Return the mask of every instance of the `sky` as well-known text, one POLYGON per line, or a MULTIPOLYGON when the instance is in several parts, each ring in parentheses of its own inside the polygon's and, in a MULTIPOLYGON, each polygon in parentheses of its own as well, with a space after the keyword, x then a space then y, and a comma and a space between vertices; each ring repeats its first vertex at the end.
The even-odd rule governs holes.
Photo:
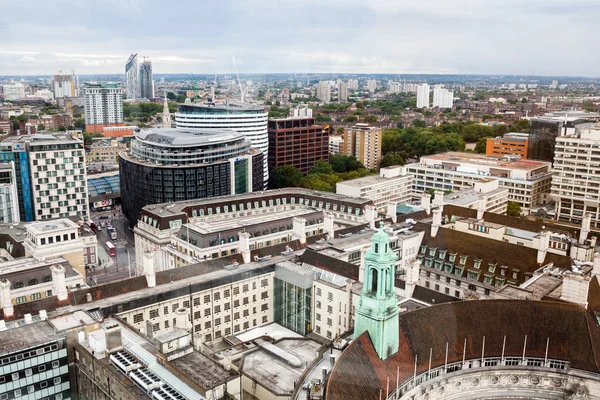
POLYGON ((48 75, 73 69, 77 74, 123 74, 128 56, 132 53, 151 58, 155 74, 169 73, 224 74, 234 72, 232 56, 240 73, 292 73, 479 74, 569 76, 599 77, 600 55, 596 47, 600 39, 600 0, 238 0, 30 0, 26 1, 0 0, 0 75, 48 75))

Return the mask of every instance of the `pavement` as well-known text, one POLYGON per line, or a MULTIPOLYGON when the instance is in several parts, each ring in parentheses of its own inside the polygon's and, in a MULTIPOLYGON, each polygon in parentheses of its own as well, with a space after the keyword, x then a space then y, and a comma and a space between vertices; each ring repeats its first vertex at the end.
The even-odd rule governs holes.
POLYGON ((93 285, 102 284, 125 279, 137 275, 134 241, 134 234, 126 228, 129 224, 118 207, 114 210, 101 212, 92 212, 91 219, 100 228, 100 222, 110 223, 117 230, 117 240, 111 240, 108 235, 106 228, 102 228, 97 231, 98 249, 98 257, 100 265, 91 271, 88 271, 88 284, 93 285), (110 257, 106 250, 105 243, 109 241, 115 245, 117 252, 116 257, 110 257), (101 216, 106 216, 106 219, 100 219, 101 216))

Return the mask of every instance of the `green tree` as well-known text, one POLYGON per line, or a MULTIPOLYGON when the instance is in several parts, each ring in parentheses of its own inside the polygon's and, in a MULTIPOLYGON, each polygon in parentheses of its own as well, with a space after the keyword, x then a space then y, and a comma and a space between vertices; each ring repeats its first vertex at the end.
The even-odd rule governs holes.
POLYGON ((175 100, 177 99, 177 95, 173 92, 167 92, 167 99, 171 100, 175 100))
POLYGON ((46 127, 42 124, 38 124, 36 128, 37 131, 43 131, 45 128, 46 127))
POLYGON ((186 99, 187 98, 185 94, 178 94, 176 97, 176 101, 179 103, 184 103, 186 99))
POLYGON ((328 161, 324 160, 318 160, 313 167, 309 172, 309 174, 329 174, 333 173, 333 169, 331 165, 328 161))
POLYGON ((364 103, 362 102, 357 102, 356 105, 355 105, 357 109, 364 109, 365 107, 364 103))
POLYGON ((344 118, 344 121, 348 123, 352 123, 358 121, 358 117, 355 115, 349 115, 344 118))
POLYGON ((82 118, 77 118, 74 123, 74 127, 77 129, 85 129, 85 120, 82 118))
POLYGON ((302 174, 292 165, 285 165, 287 166, 280 167, 273 170, 270 175, 270 187, 274 189, 277 188, 292 187, 296 187, 299 183, 302 178, 302 174))
POLYGON ((529 100, 525 97, 524 96, 521 100, 521 103, 527 103, 528 101, 529 100))
POLYGON ((364 166, 353 156, 348 156, 338 154, 334 155, 331 155, 329 161, 332 167, 334 172, 338 173, 342 173, 351 171, 355 171, 360 169, 364 169, 364 166))
POLYGON ((508 201, 507 208, 507 215, 510 216, 517 217, 521 215, 521 209, 520 205, 516 202, 510 201, 508 201))
POLYGON ((380 167, 387 167, 399 165, 403 165, 406 163, 405 162, 404 158, 400 155, 396 153, 387 153, 389 154, 385 154, 381 162, 380 167))
POLYGON ((59 132, 64 132, 66 131, 66 127, 64 126, 60 126, 58 129, 59 132))
POLYGON ((514 98, 509 99, 507 101, 508 103, 513 105, 518 103, 518 99, 514 98))
POLYGON ((326 122, 331 122, 332 120, 330 116, 321 114, 317 114, 316 119, 315 117, 315 122, 319 123, 326 122))
POLYGON ((417 118, 412 121, 412 126, 417 127, 424 128, 427 126, 425 121, 417 118))
POLYGON ((485 154, 486 153, 487 139, 489 138, 485 137, 480 139, 479 139, 474 149, 474 152, 481 154, 485 154))
POLYGON ((523 119, 519 119, 513 124, 509 127, 509 132, 524 132, 526 133, 530 132, 530 124, 529 120, 523 119))
POLYGON ((597 112, 599 107, 590 100, 585 100, 582 105, 582 107, 585 111, 590 112, 597 112))
POLYGON ((368 114, 364 119, 364 122, 372 124, 377 123, 377 121, 378 121, 376 116, 372 114, 368 114))
POLYGON ((336 129, 336 133, 339 135, 345 134, 344 133, 345 129, 343 128, 345 127, 339 127, 336 129))

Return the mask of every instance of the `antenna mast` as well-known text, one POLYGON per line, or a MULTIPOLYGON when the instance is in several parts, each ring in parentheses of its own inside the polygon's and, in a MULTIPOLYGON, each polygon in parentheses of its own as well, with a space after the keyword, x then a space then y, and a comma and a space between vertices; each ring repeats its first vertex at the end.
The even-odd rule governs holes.
POLYGON ((239 76, 235 60, 236 59, 232 56, 233 63, 235 70, 238 83, 240 91, 240 102, 243 103, 244 101, 245 94, 245 90, 242 86, 239 76))

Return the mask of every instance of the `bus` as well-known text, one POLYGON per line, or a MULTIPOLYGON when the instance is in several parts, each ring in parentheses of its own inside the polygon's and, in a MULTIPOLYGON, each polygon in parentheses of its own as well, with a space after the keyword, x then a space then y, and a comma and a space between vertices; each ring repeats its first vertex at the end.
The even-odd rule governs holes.
POLYGON ((108 254, 112 257, 116 256, 116 248, 112 242, 109 241, 105 244, 108 254))

